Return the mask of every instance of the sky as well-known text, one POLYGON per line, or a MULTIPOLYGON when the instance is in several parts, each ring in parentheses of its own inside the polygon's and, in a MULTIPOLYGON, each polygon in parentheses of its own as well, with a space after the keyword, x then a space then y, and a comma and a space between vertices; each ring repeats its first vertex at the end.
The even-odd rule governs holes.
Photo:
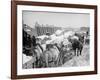
POLYGON ((35 23, 38 22, 40 24, 45 24, 43 25, 49 24, 47 25, 52 25, 60 27, 70 27, 74 28, 83 27, 89 27, 90 23, 90 16, 91 15, 87 14, 82 13, 84 14, 80 13, 82 14, 78 13, 69 13, 65 12, 67 13, 55 12, 43 12, 29 11, 23 11, 22 15, 23 23, 26 24, 31 27, 34 28, 35 23))

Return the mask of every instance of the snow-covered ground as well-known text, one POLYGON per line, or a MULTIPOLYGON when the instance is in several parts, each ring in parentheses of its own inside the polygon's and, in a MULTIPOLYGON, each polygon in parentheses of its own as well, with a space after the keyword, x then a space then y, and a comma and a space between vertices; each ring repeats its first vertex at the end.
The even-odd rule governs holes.
MULTIPOLYGON (((75 66, 73 67, 78 66, 89 66, 90 61, 89 56, 90 56, 89 51, 90 53, 89 49, 89 45, 84 45, 82 52, 82 55, 78 56, 74 56, 74 54, 71 56, 69 56, 73 58, 66 59, 66 62, 60 67, 71 67, 75 66)), ((23 68, 32 68, 32 62, 35 60, 31 59, 33 58, 28 56, 26 57, 27 59, 24 58, 25 61, 27 61, 27 63, 23 64, 23 68)), ((24 57, 25 57, 25 56, 24 55, 24 57)))
POLYGON ((89 50, 89 46, 88 45, 84 45, 83 52, 82 50, 82 55, 78 56, 73 56, 73 58, 65 62, 63 66, 62 64, 62 67, 66 67, 79 66, 88 66, 90 62, 89 55, 90 57, 89 50))

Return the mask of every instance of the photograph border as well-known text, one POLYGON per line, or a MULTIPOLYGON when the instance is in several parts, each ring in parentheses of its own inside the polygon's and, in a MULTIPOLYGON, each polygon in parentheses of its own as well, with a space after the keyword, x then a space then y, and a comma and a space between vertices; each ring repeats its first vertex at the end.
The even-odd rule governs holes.
POLYGON ((77 4, 73 4, 57 3, 41 2, 25 1, 11 1, 11 78, 14 79, 18 79, 33 78, 37 78, 48 77, 52 77, 67 76, 82 75, 98 74, 97 73, 97 6, 95 5, 91 5, 77 4), (76 72, 57 73, 41 74, 36 74, 26 75, 28 74, 24 75, 17 75, 17 5, 26 5, 41 6, 52 7, 56 7, 69 8, 73 8, 88 9, 93 9, 94 11, 94 42, 95 40, 94 45, 94 71, 90 71, 76 72))

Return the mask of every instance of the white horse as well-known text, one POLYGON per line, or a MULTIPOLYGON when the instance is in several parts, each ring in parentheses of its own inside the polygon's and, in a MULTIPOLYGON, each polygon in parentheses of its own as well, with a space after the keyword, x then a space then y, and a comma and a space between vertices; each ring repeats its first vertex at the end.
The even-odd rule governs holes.
POLYGON ((54 67, 58 65, 56 65, 59 54, 60 53, 58 49, 54 44, 53 47, 50 48, 43 52, 42 59, 43 63, 45 67, 54 67))

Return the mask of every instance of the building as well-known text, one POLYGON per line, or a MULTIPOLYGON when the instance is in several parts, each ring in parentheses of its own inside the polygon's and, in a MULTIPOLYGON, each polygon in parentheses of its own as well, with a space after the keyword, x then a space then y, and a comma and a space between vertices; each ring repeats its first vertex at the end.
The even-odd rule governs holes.
POLYGON ((47 33, 53 34, 56 30, 60 29, 61 31, 61 27, 57 27, 53 25, 47 25, 49 24, 43 25, 44 24, 41 25, 36 22, 35 26, 35 30, 36 30, 38 36, 40 36, 47 33))

